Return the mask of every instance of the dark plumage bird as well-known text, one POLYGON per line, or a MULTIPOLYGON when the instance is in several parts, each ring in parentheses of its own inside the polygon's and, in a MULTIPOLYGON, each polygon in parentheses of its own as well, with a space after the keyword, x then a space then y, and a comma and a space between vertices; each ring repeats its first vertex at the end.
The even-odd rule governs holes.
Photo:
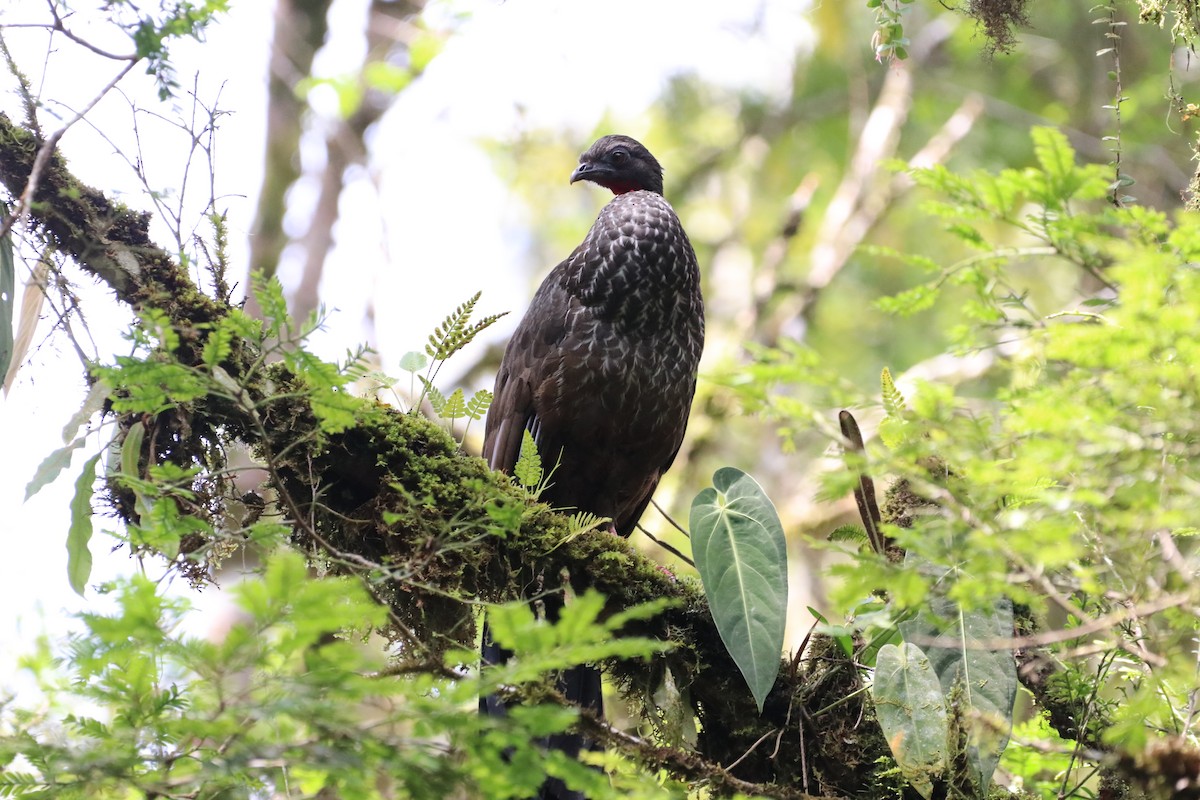
MULTIPOLYGON (((581 157, 570 181, 593 181, 616 195, 603 209, 582 243, 545 278, 505 351, 487 418, 483 454, 493 469, 510 471, 518 458, 524 430, 532 433, 545 469, 555 468, 541 499, 558 508, 583 510, 610 519, 614 533, 629 536, 683 442, 705 333, 697 258, 674 210, 663 197, 662 167, 646 148, 631 137, 612 135, 597 140, 581 157)), ((594 667, 581 666, 562 675, 558 686, 568 700, 602 715, 600 674, 594 667)), ((586 744, 579 735, 565 735, 548 744, 573 756, 586 744)), ((509 655, 492 644, 485 629, 484 662, 502 663, 509 655)), ((574 798, 558 781, 546 781, 541 797, 574 798)), ((479 704, 485 713, 504 713, 497 697, 486 697, 479 704)), ((556 618, 562 599, 547 598, 547 615, 556 618)))

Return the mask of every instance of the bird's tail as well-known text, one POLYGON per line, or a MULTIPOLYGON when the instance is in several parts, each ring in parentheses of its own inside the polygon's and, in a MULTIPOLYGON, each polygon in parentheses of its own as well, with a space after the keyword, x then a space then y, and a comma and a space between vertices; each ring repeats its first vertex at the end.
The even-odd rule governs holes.
MULTIPOLYGON (((600 672, 595 666, 580 664, 559 674, 556 687, 568 702, 603 719, 602 681, 600 672)), ((583 750, 599 749, 597 743, 577 732, 562 732, 538 741, 542 747, 559 751, 575 760, 583 750)), ((489 626, 484 622, 481 653, 483 666, 505 664, 513 653, 496 644, 492 638, 489 626)), ((540 788, 536 800, 587 800, 581 792, 569 790, 560 779, 548 777, 540 788)), ((499 696, 493 694, 479 697, 479 713, 490 716, 504 716, 508 708, 499 696)), ((558 608, 547 608, 547 616, 556 620, 558 608)))

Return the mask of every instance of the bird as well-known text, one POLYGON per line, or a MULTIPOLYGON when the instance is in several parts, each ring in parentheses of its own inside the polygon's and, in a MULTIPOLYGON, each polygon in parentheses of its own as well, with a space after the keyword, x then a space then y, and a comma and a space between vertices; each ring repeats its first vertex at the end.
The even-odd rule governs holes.
MULTIPOLYGON (((591 182, 614 193, 578 247, 545 277, 504 351, 485 425, 483 456, 492 469, 511 472, 519 456, 525 431, 532 436, 542 463, 550 475, 540 499, 559 509, 587 512, 608 520, 612 534, 630 536, 662 477, 677 456, 686 431, 704 339, 704 308, 699 267, 694 249, 675 211, 663 195, 663 167, 644 145, 629 136, 603 135, 581 155, 569 183, 591 182)), ((593 665, 581 665, 559 675, 558 689, 568 701, 602 718, 601 674, 593 665)), ((593 744, 577 733, 554 736, 546 745, 574 757, 593 744)), ((538 795, 549 800, 581 800, 582 796, 549 778, 538 795)), ((483 663, 503 663, 511 655, 492 642, 484 625, 483 663)), ((503 704, 494 695, 479 700, 482 713, 504 714, 503 704)), ((563 603, 561 596, 544 599, 545 616, 554 621, 563 603)))

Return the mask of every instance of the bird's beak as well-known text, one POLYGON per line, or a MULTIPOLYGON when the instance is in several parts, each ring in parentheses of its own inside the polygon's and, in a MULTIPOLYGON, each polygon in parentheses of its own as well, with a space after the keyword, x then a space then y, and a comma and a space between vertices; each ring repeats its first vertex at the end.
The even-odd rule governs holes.
POLYGON ((581 162, 577 168, 571 173, 570 180, 570 184, 583 180, 589 179, 594 171, 594 166, 588 162, 581 162))
POLYGON ((591 181, 603 186, 607 181, 613 177, 613 169, 604 163, 597 163, 586 161, 580 163, 578 167, 571 173, 570 180, 571 184, 583 180, 591 181))

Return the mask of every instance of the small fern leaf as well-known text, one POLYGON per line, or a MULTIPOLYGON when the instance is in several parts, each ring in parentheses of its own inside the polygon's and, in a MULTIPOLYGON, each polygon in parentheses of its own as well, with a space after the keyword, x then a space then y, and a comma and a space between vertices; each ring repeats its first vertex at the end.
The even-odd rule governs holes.
POLYGON ((438 413, 443 419, 450 420, 458 419, 466 416, 466 404, 464 392, 461 388, 457 388, 446 399, 442 409, 438 413))
POLYGON ((590 531, 604 527, 612 521, 610 517, 601 517, 590 512, 580 511, 571 515, 568 520, 568 536, 574 536, 579 535, 590 531))
POLYGON ((520 485, 528 490, 534 490, 541 484, 544 472, 535 441, 531 433, 527 429, 523 434, 519 456, 512 473, 520 485))
POLYGON ((493 399, 493 395, 491 391, 485 389, 475 392, 466 404, 466 416, 472 420, 480 420, 485 416, 490 406, 493 399))
POLYGON ((889 370, 885 366, 881 374, 881 392, 885 415, 879 426, 878 432, 880 440, 887 448, 894 451, 908 439, 910 423, 907 417, 907 407, 903 396, 895 385, 889 370))
POLYGON ((441 415, 448 401, 439 389, 430 381, 423 376, 418 376, 423 385, 425 393, 429 400, 431 406, 436 414, 441 415))
POLYGON ((890 417, 901 417, 906 409, 906 404, 904 398, 895 385, 888 368, 884 367, 881 374, 881 380, 882 396, 885 413, 890 417))
POLYGON ((507 312, 487 316, 473 323, 469 321, 481 293, 477 293, 470 299, 461 305, 438 326, 430 336, 425 350, 429 357, 437 361, 444 361, 472 342, 476 336, 506 314, 507 312))
POLYGON ((476 303, 481 295, 478 291, 472 298, 460 305, 449 315, 443 321, 430 336, 426 350, 430 357, 436 360, 445 360, 471 340, 474 336, 469 332, 468 324, 476 303))
POLYGON ((858 525, 852 524, 846 524, 838 527, 829 533, 828 538, 832 542, 853 542, 861 545, 868 542, 868 537, 864 528, 858 525))

